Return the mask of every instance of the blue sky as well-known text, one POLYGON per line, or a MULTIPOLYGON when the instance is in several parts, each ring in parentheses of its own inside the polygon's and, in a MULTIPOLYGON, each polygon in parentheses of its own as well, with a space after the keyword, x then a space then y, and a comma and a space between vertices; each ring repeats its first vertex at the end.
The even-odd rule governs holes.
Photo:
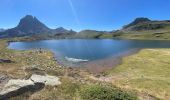
POLYGON ((135 19, 135 18, 140 17, 147 17, 154 20, 159 20, 170 19, 170 0, 0 0, 0 28, 11 28, 16 26, 21 18, 26 15, 31 15, 35 16, 41 21, 49 27, 52 28, 56 28, 61 26, 66 28, 69 29, 73 29, 78 31, 81 30, 87 29, 104 30, 108 31, 112 30, 119 29, 124 25, 127 24, 135 19))

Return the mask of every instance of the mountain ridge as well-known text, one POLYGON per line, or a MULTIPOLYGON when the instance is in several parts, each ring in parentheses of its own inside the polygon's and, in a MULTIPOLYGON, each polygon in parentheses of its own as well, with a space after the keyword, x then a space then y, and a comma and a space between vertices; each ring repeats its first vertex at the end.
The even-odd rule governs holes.
POLYGON ((133 38, 137 36, 136 33, 141 35, 148 35, 145 33, 148 33, 152 39, 152 36, 154 37, 158 37, 160 36, 160 33, 162 33, 161 36, 164 36, 164 32, 168 36, 170 29, 170 20, 151 20, 147 18, 143 17, 136 18, 135 20, 128 24, 122 27, 122 29, 115 31, 105 31, 89 30, 83 30, 79 32, 77 32, 71 29, 72 30, 68 30, 62 27, 59 27, 55 29, 51 29, 41 22, 35 17, 31 15, 26 15, 26 16, 22 18, 17 26, 13 28, 3 31, 0 32, 0 38, 17 37, 26 37, 24 36, 33 37, 31 38, 35 37, 35 39, 42 39, 61 38, 93 38, 97 39, 102 38, 122 38, 130 36, 128 35, 133 35, 133 38), (159 36, 158 35, 159 32, 159 36), (153 35, 151 34, 155 34, 153 35))

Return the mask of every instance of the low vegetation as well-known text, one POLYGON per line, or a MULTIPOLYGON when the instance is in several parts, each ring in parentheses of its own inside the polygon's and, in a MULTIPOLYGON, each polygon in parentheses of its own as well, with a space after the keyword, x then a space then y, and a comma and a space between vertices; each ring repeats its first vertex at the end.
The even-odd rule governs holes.
POLYGON ((80 94, 81 98, 84 100, 138 100, 137 97, 131 94, 129 94, 126 92, 119 90, 121 89, 113 88, 112 86, 106 85, 88 85, 90 86, 86 86, 81 89, 80 94))

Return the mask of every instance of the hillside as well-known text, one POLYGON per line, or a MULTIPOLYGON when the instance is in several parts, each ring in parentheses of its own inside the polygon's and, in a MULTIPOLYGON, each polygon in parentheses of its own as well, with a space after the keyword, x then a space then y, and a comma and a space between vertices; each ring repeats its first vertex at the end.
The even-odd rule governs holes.
MULTIPOLYGON (((161 99, 157 99, 159 100, 170 100, 170 85, 169 81, 170 77, 170 65, 168 62, 170 61, 169 56, 170 54, 169 49, 146 49, 142 50, 138 53, 134 55, 133 55, 123 58, 122 64, 117 67, 113 68, 113 70, 111 70, 108 77, 106 78, 110 79, 113 84, 122 88, 130 89, 140 91, 144 93, 149 93, 147 94, 153 95, 161 99)), ((147 100, 153 100, 151 99, 144 99, 147 100)))
POLYGON ((157 21, 153 21, 147 18, 138 18, 136 19, 131 23, 127 25, 126 25, 120 30, 112 33, 114 38, 131 39, 139 39, 160 40, 170 40, 170 21, 168 20, 157 21))

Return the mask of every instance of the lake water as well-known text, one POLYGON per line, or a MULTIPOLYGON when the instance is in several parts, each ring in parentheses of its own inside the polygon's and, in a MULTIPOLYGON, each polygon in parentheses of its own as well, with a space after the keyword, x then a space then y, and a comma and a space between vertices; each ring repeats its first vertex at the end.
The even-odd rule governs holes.
POLYGON ((131 50, 137 49, 148 48, 170 48, 170 41, 160 41, 140 40, 124 40, 104 39, 64 39, 62 40, 43 40, 39 41, 23 42, 13 42, 9 44, 8 48, 12 49, 21 50, 40 49, 38 48, 46 49, 50 50, 55 54, 58 61, 59 62, 64 65, 68 65, 70 66, 74 65, 74 66, 81 63, 91 62, 97 60, 105 59, 111 57, 117 57, 122 54, 131 50))

